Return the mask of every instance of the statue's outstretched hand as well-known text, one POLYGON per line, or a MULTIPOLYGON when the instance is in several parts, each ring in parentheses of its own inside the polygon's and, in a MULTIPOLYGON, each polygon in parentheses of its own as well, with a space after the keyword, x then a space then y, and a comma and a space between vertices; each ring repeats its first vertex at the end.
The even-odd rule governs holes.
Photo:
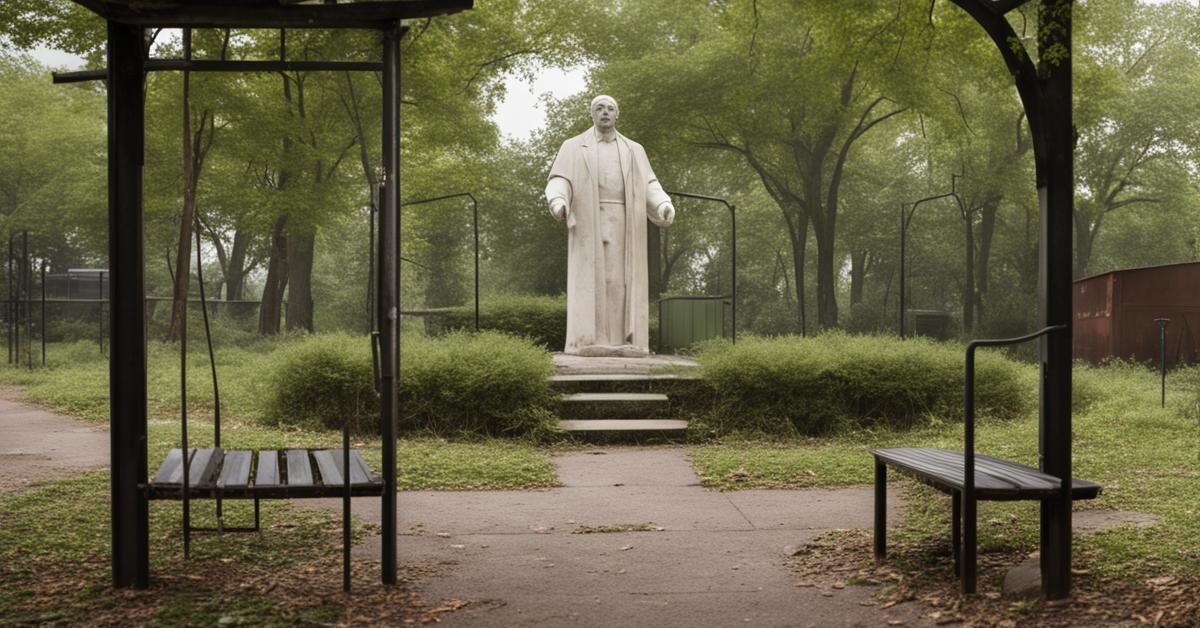
POLYGON ((675 214, 675 209, 671 203, 664 203, 660 208, 660 219, 664 226, 669 226, 673 222, 675 214))
POLYGON ((565 219, 567 212, 567 206, 565 200, 561 198, 555 198, 550 204, 550 212, 553 218, 560 221, 565 219))

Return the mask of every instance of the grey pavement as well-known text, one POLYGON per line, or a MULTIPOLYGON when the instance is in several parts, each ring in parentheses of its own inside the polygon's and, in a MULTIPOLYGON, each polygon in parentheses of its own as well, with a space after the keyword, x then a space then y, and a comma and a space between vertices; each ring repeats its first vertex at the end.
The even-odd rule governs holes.
POLYGON ((109 461, 109 440, 107 431, 102 425, 85 423, 80 420, 52 413, 20 402, 19 390, 4 386, 0 391, 0 494, 21 490, 46 480, 66 477, 83 470, 106 467, 109 461))
MULTIPOLYGON (((606 448, 555 456, 562 487, 538 491, 404 492, 399 497, 400 562, 433 567, 436 574, 418 584, 427 600, 469 600, 466 606, 441 618, 450 626, 882 626, 895 619, 907 626, 926 624, 916 603, 905 603, 885 610, 862 604, 872 599, 873 588, 852 586, 839 590, 797 586, 801 578, 791 571, 786 548, 803 544, 832 529, 872 526, 871 488, 719 492, 701 487, 684 448, 606 448), (581 526, 643 525, 653 531, 577 534, 581 526)), ((355 499, 355 512, 369 520, 380 521, 379 500, 355 499)), ((378 535, 355 547, 355 557, 372 560, 380 555, 378 535)), ((890 493, 891 521, 897 520, 901 496, 890 493)), ((337 508, 341 502, 330 500, 322 505, 337 508)))

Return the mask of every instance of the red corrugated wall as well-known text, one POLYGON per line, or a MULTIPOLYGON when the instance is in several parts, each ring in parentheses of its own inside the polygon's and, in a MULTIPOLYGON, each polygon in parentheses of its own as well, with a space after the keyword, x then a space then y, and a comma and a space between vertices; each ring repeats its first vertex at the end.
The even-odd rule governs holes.
POLYGON ((1168 318, 1166 350, 1168 365, 1196 362, 1200 352, 1200 262, 1116 271, 1079 280, 1074 283, 1074 357, 1096 363, 1110 357, 1157 363, 1160 355, 1159 327, 1153 319, 1163 317, 1168 318))

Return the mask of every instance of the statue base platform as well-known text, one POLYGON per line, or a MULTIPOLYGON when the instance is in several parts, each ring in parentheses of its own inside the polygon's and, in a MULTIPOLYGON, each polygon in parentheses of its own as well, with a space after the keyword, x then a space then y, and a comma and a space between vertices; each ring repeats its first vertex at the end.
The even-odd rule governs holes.
POLYGON ((555 353, 552 358, 558 375, 640 375, 667 374, 686 375, 690 371, 699 370, 699 363, 692 359, 680 356, 651 354, 643 357, 587 357, 562 353, 555 353))

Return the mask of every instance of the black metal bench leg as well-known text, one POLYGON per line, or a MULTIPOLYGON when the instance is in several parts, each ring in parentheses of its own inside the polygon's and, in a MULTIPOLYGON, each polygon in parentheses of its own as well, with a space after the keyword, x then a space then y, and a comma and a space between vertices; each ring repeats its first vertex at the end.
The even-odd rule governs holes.
POLYGON ((874 555, 876 566, 880 565, 886 557, 886 484, 887 472, 886 465, 877 458, 875 464, 874 525, 874 555))
POLYGON ((254 529, 257 533, 261 530, 260 523, 260 505, 259 498, 255 496, 254 501, 254 529))
POLYGON ((952 549, 955 574, 961 576, 962 572, 962 531, 961 527, 962 521, 962 495, 960 491, 952 491, 952 549))
POLYGON ((961 574, 962 584, 962 593, 967 594, 974 594, 976 590, 977 560, 976 499, 963 499, 963 543, 962 547, 963 565, 961 574))

